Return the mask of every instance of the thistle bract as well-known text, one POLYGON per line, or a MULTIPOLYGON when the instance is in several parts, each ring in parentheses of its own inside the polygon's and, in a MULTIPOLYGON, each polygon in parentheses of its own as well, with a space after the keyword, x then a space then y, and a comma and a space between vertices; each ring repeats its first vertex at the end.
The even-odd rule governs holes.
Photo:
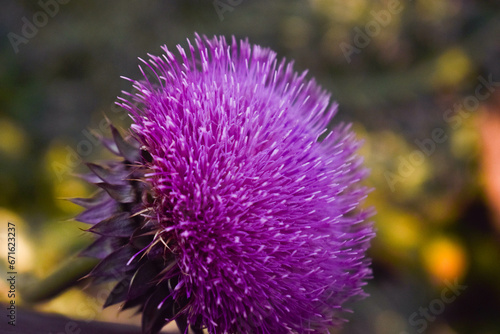
POLYGON ((116 129, 112 128, 113 140, 103 142, 123 159, 100 166, 89 163, 92 174, 86 178, 103 189, 93 198, 74 200, 88 209, 76 218, 94 225, 89 229, 99 237, 83 254, 103 259, 90 274, 96 281, 119 280, 105 304, 121 303, 126 308, 137 306, 143 314, 143 332, 156 334, 167 321, 175 320, 183 333, 190 325, 196 333, 207 327, 209 333, 324 333, 342 321, 343 303, 364 295, 362 287, 371 274, 365 253, 373 233, 372 225, 365 222, 368 213, 358 207, 368 191, 358 183, 367 175, 356 152, 359 145, 349 127, 342 124, 329 130, 328 125, 338 106, 329 102, 329 95, 303 73, 297 74, 290 63, 279 61, 271 49, 250 45, 247 40, 226 42, 222 37, 206 38, 197 35, 193 46, 188 40, 188 52, 179 47, 176 56, 165 47, 161 57, 150 55, 143 67, 144 79, 131 81, 135 90, 119 103, 133 118, 130 135, 124 139, 116 129))

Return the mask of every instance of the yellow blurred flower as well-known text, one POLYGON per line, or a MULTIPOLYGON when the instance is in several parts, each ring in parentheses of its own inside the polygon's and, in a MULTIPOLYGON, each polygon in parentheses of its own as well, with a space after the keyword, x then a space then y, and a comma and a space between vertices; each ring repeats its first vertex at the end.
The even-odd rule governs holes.
POLYGON ((73 175, 73 173, 76 173, 83 161, 71 149, 71 145, 65 145, 63 142, 55 140, 50 146, 45 156, 44 160, 46 173, 53 187, 54 198, 56 206, 66 213, 73 215, 81 211, 80 207, 64 199, 76 197, 85 197, 89 196, 88 188, 85 182, 73 175))
POLYGON ((86 184, 81 180, 75 177, 71 177, 60 182, 54 182, 54 192, 56 204, 60 209, 66 213, 74 215, 82 210, 82 208, 76 205, 65 199, 69 198, 78 197, 87 197, 90 195, 87 190, 86 184))
MULTIPOLYGON (((35 258, 33 248, 33 244, 29 236, 30 234, 29 227, 23 219, 15 212, 3 207, 0 207, 0 244, 3 248, 0 254, 0 260, 1 264, 0 268, 7 270, 9 263, 9 255, 7 249, 7 247, 11 241, 9 238, 14 238, 14 245, 15 249, 12 255, 14 260, 14 271, 21 273, 26 273, 31 271, 35 263, 35 258), (14 224, 15 231, 13 232, 7 228, 13 225, 8 225, 8 223, 14 224), (10 232, 15 234, 13 235, 8 233, 10 232)), ((0 302, 8 302, 7 296, 9 290, 7 281, 1 279, 0 284, 0 302)))
POLYGON ((466 251, 460 242, 444 237, 437 237, 429 243, 425 245, 422 251, 422 256, 424 267, 431 276, 441 281, 450 280, 461 277, 465 273, 467 260, 466 257, 466 251))
POLYGON ((377 206, 377 214, 376 218, 377 222, 376 226, 378 230, 377 235, 381 242, 385 244, 387 248, 393 250, 397 254, 416 249, 422 241, 422 228, 419 220, 416 216, 394 208, 381 207, 377 206))
POLYGON ((436 0, 418 0, 416 3, 416 8, 418 12, 420 17, 427 21, 443 22, 441 21, 446 18, 452 17, 458 13, 462 9, 462 5, 460 1, 448 0, 434 1, 436 0))
POLYGON ((454 156, 461 159, 466 159, 471 157, 475 157, 479 154, 480 146, 480 136, 479 132, 477 115, 476 113, 471 115, 471 117, 465 120, 462 125, 452 132, 450 146, 451 146, 451 150, 454 156))
POLYGON ((471 72, 472 70, 472 65, 470 60, 466 53, 461 48, 453 48, 443 53, 437 60, 436 67, 432 80, 435 86, 439 87, 442 86, 457 86, 462 83, 471 72))
POLYGON ((19 158, 26 152, 27 144, 28 139, 23 129, 19 127, 11 121, 4 119, 0 119, 0 152, 6 154, 10 158, 19 158))
MULTIPOLYGON (((15 225, 15 268, 17 272, 25 272, 30 271, 33 266, 33 260, 34 262, 32 243, 29 237, 30 233, 29 228, 25 221, 16 213, 6 208, 0 207, 0 221, 2 225, 0 235, 0 244, 5 246, 7 249, 7 239, 13 236, 8 234, 7 225, 9 222, 15 225)), ((0 257, 3 261, 7 261, 7 251, 0 252, 0 257)))
POLYGON ((367 133, 361 126, 356 125, 355 130, 359 137, 366 140, 359 153, 366 159, 366 164, 371 170, 368 181, 370 185, 382 191, 386 194, 394 194, 396 200, 401 200, 414 198, 420 194, 423 190, 423 185, 431 176, 432 165, 429 158, 415 145, 409 144, 401 135, 388 131, 384 131, 376 133, 367 133))
POLYGON ((337 0, 311 0, 312 6, 320 13, 328 17, 332 20, 340 22, 353 22, 359 20, 363 15, 369 3, 365 0, 353 0, 349 1, 337 0))

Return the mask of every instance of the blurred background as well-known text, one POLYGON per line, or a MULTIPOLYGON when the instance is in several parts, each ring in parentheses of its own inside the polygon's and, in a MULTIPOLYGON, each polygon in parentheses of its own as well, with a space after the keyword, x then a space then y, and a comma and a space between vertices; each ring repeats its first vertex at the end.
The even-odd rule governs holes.
MULTIPOLYGON (((161 53, 160 46, 186 45, 186 38, 193 38, 194 32, 249 38, 252 43, 272 47, 280 56, 295 60, 297 71, 307 69, 341 106, 335 120, 352 122, 359 137, 365 142, 361 152, 372 172, 366 183, 374 189, 367 202, 379 212, 374 218, 378 233, 369 254, 373 259, 374 279, 365 287, 372 297, 352 305, 354 313, 347 315, 349 322, 334 333, 485 333, 500 333, 500 3, 495 0, 316 0, 116 1, 21 1, 0 0, 0 220, 3 249, 9 220, 17 225, 17 269, 25 281, 48 276, 60 263, 90 242, 82 224, 69 220, 82 209, 63 198, 90 195, 94 190, 72 175, 85 171, 84 162, 107 157, 96 136, 109 135, 103 121, 106 116, 126 129, 128 116, 114 105, 117 95, 131 86, 119 76, 139 78, 137 57, 161 53)), ((35 305, 22 302, 22 295, 15 301, 28 309, 62 314, 85 321, 99 320, 137 324, 138 318, 113 308, 101 311, 104 290, 78 286, 50 301, 35 305)), ((0 302, 7 302, 7 285, 4 279, 0 284, 0 302)), ((4 272, 7 251, 1 250, 0 255, 4 272)))

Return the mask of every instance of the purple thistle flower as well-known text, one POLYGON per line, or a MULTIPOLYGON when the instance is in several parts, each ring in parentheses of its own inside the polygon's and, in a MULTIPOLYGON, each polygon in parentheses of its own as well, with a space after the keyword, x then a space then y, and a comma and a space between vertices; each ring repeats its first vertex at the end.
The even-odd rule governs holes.
POLYGON ((92 200, 74 200, 88 209, 76 218, 95 225, 89 230, 100 236, 83 254, 103 259, 90 275, 101 281, 111 279, 120 280, 105 305, 122 302, 124 308, 138 306, 143 315, 143 332, 156 334, 167 321, 175 320, 183 332, 190 325, 197 334, 204 327, 211 333, 328 333, 328 328, 342 323, 343 303, 364 296, 362 287, 371 274, 365 253, 374 234, 371 224, 365 222, 369 213, 358 208, 368 192, 359 182, 367 175, 360 158, 355 154, 359 144, 349 126, 341 125, 329 131, 327 126, 337 109, 337 104, 330 104, 329 95, 314 82, 295 72, 291 63, 277 60, 274 51, 233 39, 229 45, 223 37, 210 39, 196 35, 195 47, 189 42, 188 54, 178 45, 178 58, 165 47, 163 57, 152 56, 144 63, 152 73, 141 81, 131 80, 136 91, 119 103, 133 117, 132 138, 123 139, 113 127, 114 141, 105 142, 111 151, 125 158, 120 162, 110 162, 106 166, 88 165, 93 173, 88 179, 103 188, 92 200))

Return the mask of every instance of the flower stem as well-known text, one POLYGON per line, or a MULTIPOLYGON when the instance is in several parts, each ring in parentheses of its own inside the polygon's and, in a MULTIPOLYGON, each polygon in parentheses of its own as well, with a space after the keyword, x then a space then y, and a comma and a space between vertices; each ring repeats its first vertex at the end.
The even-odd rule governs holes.
POLYGON ((98 259, 73 256, 66 261, 49 276, 41 280, 20 285, 20 295, 23 300, 30 303, 38 303, 52 298, 63 292, 77 283, 82 278, 89 273, 98 262, 98 259))

